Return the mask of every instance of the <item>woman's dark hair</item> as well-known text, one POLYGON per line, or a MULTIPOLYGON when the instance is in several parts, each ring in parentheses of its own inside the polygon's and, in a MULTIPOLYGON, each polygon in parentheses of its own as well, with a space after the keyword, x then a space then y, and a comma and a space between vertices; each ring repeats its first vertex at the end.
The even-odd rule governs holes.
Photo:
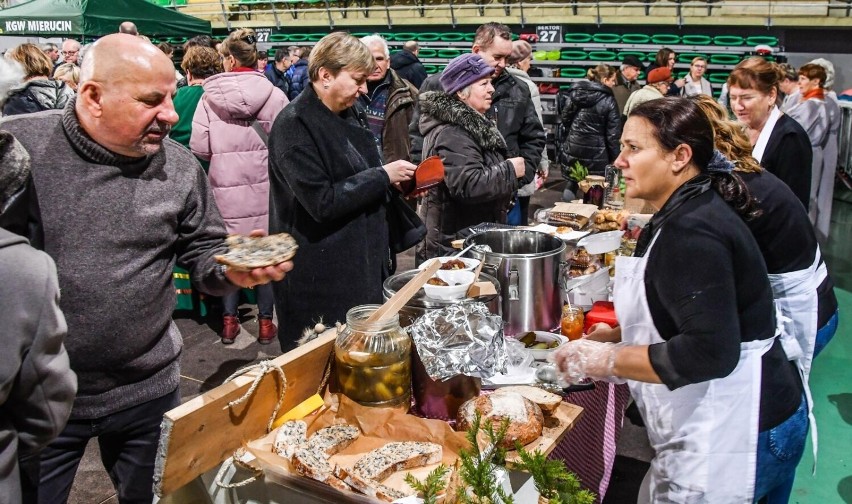
POLYGON ((824 68, 817 64, 809 63, 804 65, 798 69, 798 75, 802 75, 811 80, 816 79, 820 80, 820 87, 824 89, 827 76, 824 68))
POLYGON ((700 107, 689 99, 678 97, 667 97, 647 102, 637 107, 631 112, 630 117, 642 117, 655 127, 651 133, 664 151, 672 152, 680 145, 685 144, 691 147, 693 154, 693 162, 702 173, 710 176, 714 188, 731 207, 742 217, 747 220, 758 216, 759 212, 756 203, 744 181, 734 173, 710 171, 708 166, 714 154, 715 137, 712 125, 700 107))
POLYGON ((668 66, 668 60, 669 56, 676 53, 672 49, 664 47, 660 49, 657 53, 655 57, 655 62, 657 66, 664 68, 668 66))
POLYGON ((191 38, 186 42, 184 44, 183 48, 185 51, 192 47, 197 46, 208 47, 215 50, 217 41, 211 37, 207 35, 199 35, 191 38))

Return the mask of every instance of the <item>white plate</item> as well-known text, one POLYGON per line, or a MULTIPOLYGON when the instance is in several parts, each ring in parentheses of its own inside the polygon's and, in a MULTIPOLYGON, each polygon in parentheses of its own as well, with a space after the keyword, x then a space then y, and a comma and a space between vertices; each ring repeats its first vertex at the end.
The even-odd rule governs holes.
MULTIPOLYGON (((545 349, 534 349, 528 348, 525 350, 531 354, 534 360, 546 360, 552 352, 569 341, 568 338, 559 334, 542 331, 532 331, 535 333, 537 342, 546 342, 559 341, 559 345, 555 348, 545 349)), ((515 336, 521 337, 527 332, 515 336)))
MULTIPOLYGON (((447 262, 452 259, 456 259, 460 260, 464 262, 466 266, 463 270, 469 271, 473 271, 479 266, 480 262, 478 259, 463 257, 439 257, 435 259, 438 259, 443 264, 447 262)), ((430 261, 428 259, 418 266, 418 270, 423 270, 428 265, 430 261)), ((453 271, 451 270, 440 270, 443 271, 453 271)))

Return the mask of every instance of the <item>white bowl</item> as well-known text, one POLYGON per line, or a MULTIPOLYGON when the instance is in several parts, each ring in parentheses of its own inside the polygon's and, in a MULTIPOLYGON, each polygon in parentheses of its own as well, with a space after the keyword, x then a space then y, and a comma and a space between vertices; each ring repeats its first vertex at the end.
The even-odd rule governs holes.
POLYGON ((439 270, 435 275, 449 284, 448 286, 442 286, 432 285, 427 283, 423 287, 427 296, 439 300, 452 300, 464 298, 468 289, 473 283, 475 275, 472 271, 458 270, 439 270))
POLYGON ((583 247, 590 254, 601 254, 617 250, 621 245, 621 239, 624 232, 619 230, 593 234, 579 240, 578 247, 583 247))
MULTIPOLYGON (((458 259, 465 263, 464 271, 473 271, 479 266, 480 262, 478 259, 463 257, 439 257, 435 259, 437 259, 443 264, 453 259, 458 259)), ((419 270, 423 270, 428 265, 430 261, 426 260, 420 265, 418 267, 419 270)), ((453 271, 453 270, 441 270, 444 271, 453 271)), ((457 271, 461 270, 454 270, 457 271)))
MULTIPOLYGON (((526 348, 526 351, 532 356, 534 360, 546 360, 552 352, 569 341, 567 337, 558 334, 542 331, 533 331, 536 336, 536 342, 550 343, 554 341, 559 341, 558 347, 546 349, 538 349, 526 348)), ((515 336, 520 337, 527 333, 522 333, 515 336)))

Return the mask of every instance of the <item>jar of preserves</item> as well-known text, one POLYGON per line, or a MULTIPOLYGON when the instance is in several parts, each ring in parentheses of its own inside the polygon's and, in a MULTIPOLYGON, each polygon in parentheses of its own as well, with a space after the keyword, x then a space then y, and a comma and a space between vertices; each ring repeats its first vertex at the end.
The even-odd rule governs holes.
POLYGON ((576 340, 582 338, 584 326, 584 313, 582 309, 578 307, 567 304, 563 306, 561 324, 561 334, 571 340, 576 340))
POLYGON ((368 322, 368 317, 380 307, 376 305, 362 305, 349 310, 346 317, 347 325, 337 338, 334 345, 336 379, 342 393, 351 399, 365 406, 397 408, 407 412, 410 406, 411 368, 411 339, 400 327, 398 314, 379 322, 368 322))
POLYGON ((580 187, 586 187, 582 203, 595 205, 599 208, 603 207, 605 192, 604 186, 605 184, 605 179, 603 176, 589 175, 584 180, 580 187))

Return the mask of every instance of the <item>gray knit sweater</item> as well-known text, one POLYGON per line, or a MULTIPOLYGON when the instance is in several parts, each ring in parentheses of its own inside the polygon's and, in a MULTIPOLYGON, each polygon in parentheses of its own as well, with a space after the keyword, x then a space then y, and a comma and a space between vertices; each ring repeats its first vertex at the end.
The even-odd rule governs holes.
POLYGON ((65 109, 10 117, 0 120, 0 127, 13 133, 30 153, 45 235, 45 250, 57 264, 62 306, 69 330, 65 343, 79 386, 71 417, 78 419, 97 418, 155 399, 173 391, 179 384, 179 359, 183 340, 171 318, 176 303, 171 271, 176 262, 190 271, 195 288, 217 296, 237 289, 216 270, 213 256, 224 251, 225 230, 204 174, 194 156, 182 146, 167 138, 158 154, 139 159, 117 155, 94 142, 80 127, 72 101, 65 109))

